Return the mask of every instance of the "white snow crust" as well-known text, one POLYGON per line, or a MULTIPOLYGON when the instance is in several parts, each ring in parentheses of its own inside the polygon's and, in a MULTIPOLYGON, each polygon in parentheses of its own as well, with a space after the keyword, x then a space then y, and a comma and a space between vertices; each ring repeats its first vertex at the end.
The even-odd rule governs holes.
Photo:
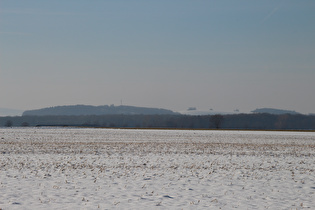
POLYGON ((0 130, 0 209, 315 209, 315 132, 309 132, 226 131, 174 130, 93 129, 58 128, 16 128, 4 129, 0 130))

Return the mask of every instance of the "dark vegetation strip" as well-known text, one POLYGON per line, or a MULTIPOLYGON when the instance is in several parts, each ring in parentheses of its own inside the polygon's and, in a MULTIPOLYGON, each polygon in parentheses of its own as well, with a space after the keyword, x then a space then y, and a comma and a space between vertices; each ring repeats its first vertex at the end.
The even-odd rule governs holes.
POLYGON ((93 128, 115 128, 138 129, 181 129, 204 130, 213 129, 236 130, 250 130, 295 131, 315 131, 315 115, 296 115, 286 114, 282 115, 262 114, 236 114, 234 115, 215 115, 199 116, 177 115, 93 115, 71 116, 28 116, 6 117, 0 117, 0 127, 42 127, 47 126, 70 127, 93 128))

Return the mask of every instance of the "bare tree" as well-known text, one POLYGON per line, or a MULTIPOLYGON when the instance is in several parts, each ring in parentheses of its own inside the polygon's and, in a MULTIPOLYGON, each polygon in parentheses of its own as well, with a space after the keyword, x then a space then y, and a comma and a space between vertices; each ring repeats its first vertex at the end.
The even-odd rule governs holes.
POLYGON ((13 124, 11 120, 7 120, 5 124, 5 127, 12 127, 13 124))
POLYGON ((222 123, 224 118, 222 115, 218 114, 214 115, 213 114, 210 118, 210 124, 215 125, 213 126, 217 129, 221 128, 222 123))
POLYGON ((28 122, 24 122, 20 125, 23 127, 28 127, 29 125, 29 123, 28 122))

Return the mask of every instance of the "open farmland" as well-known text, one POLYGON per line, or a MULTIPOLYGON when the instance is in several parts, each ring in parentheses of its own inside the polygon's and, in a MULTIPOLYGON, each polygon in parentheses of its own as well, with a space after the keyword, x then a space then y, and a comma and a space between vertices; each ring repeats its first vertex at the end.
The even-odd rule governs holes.
POLYGON ((0 129, 0 209, 156 209, 260 209, 315 209, 315 132, 221 131, 171 130, 80 129, 52 129, 32 128, 14 129, 0 129))

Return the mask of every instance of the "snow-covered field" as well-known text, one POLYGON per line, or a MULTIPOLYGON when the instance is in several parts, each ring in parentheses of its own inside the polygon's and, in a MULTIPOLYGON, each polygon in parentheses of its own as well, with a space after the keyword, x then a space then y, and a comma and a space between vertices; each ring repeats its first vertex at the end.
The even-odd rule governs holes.
POLYGON ((315 132, 208 131, 178 130, 135 130, 113 129, 54 129, 30 128, 0 129, 0 209, 192 209, 302 209, 306 208, 315 209, 315 132))

